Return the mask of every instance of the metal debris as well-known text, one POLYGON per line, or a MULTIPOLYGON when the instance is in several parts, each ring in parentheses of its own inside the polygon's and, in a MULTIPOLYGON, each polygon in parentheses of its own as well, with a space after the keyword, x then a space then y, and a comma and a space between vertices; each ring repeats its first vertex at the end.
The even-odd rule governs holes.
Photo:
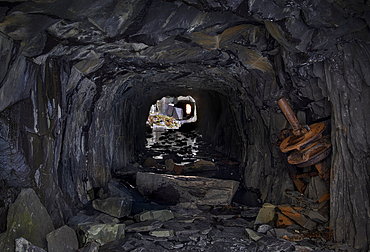
MULTIPOLYGON (((306 167, 314 164, 319 173, 320 178, 324 181, 329 191, 330 188, 329 176, 329 171, 324 162, 320 162, 323 160, 330 154, 331 148, 331 142, 329 136, 322 137, 322 133, 326 127, 324 123, 316 123, 304 128, 298 121, 284 96, 276 100, 293 129, 292 132, 294 134, 282 139, 290 132, 283 129, 279 136, 279 140, 282 140, 280 147, 281 151, 285 153, 291 151, 287 159, 289 163, 301 167, 306 167)), ((296 181, 298 176, 293 176, 296 181)))

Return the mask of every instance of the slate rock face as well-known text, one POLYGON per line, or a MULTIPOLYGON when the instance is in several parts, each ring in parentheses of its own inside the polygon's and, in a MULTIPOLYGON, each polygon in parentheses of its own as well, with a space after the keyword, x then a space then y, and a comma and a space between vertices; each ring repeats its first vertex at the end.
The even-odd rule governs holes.
POLYGON ((0 236, 0 251, 14 251, 14 240, 19 237, 22 237, 26 239, 36 246, 43 248, 47 248, 46 236, 49 232, 53 231, 54 227, 51 219, 48 213, 36 194, 33 189, 29 188, 27 189, 23 189, 14 203, 10 205, 7 220, 7 231, 0 236))
POLYGON ((364 218, 369 207, 369 153, 367 127, 369 123, 369 71, 368 67, 370 34, 369 29, 370 12, 366 3, 349 1, 227 1, 222 0, 165 2, 161 1, 34 1, 6 1, 0 9, 0 56, 2 64, 0 68, 0 98, 1 137, 5 151, 1 154, 0 161, 6 168, 0 174, 3 182, 1 199, 6 203, 0 209, 3 220, 9 204, 22 187, 34 185, 52 217, 53 223, 61 227, 79 204, 88 204, 87 190, 105 186, 111 178, 112 171, 122 169, 132 160, 134 153, 145 145, 145 121, 150 105, 160 98, 169 94, 188 94, 195 98, 199 108, 199 132, 217 148, 240 162, 245 186, 260 191, 262 201, 280 204, 287 200, 281 192, 294 187, 278 155, 272 146, 286 121, 274 101, 282 95, 286 96, 304 125, 323 120, 328 126, 325 134, 331 134, 333 146, 331 200, 331 223, 334 228, 336 241, 347 242, 359 248, 368 248, 369 219, 364 218), (10 174, 13 169, 19 176, 10 174))

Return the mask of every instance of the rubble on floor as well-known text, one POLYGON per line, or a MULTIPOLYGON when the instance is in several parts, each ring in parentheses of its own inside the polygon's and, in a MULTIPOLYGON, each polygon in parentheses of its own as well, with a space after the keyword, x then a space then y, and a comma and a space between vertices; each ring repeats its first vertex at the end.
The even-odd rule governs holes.
MULTIPOLYGON (((145 210, 138 214, 128 213, 118 218, 93 208, 93 202, 102 199, 96 198, 75 216, 69 219, 68 225, 47 233, 46 237, 47 245, 50 251, 59 251, 55 248, 74 251, 78 248, 80 252, 108 251, 224 251, 330 251, 330 249, 356 251, 343 244, 339 245, 331 242, 334 233, 328 226, 328 219, 319 212, 319 201, 328 201, 328 197, 323 197, 316 202, 296 192, 285 192, 292 197, 293 205, 275 205, 266 203, 261 207, 250 207, 231 202, 226 205, 212 205, 198 204, 202 201, 193 201, 181 202, 174 205, 167 205, 165 209, 158 210, 150 208, 154 203, 145 210)), ((123 183, 116 179, 110 182, 110 188, 100 195, 109 199, 108 204, 119 204, 124 196, 131 202, 135 202, 135 197, 123 183), (114 198, 117 203, 112 203, 114 198)), ((17 249, 29 248, 35 251, 45 251, 22 238, 18 238, 15 242, 17 249)), ((177 176, 182 181, 191 180, 195 177, 177 176)), ((165 175, 171 179, 176 181, 176 176, 165 175)), ((45 211, 43 218, 34 221, 38 221, 49 216, 45 211)), ((20 195, 16 202, 20 201, 24 196, 20 195)), ((219 184, 226 181, 217 180, 219 184)), ((6 234, 0 236, 2 241, 6 234)), ((30 191, 27 195, 34 195, 30 191)))
MULTIPOLYGON (((210 152, 203 146, 192 153, 188 163, 180 165, 174 161, 181 156, 169 153, 166 162, 150 157, 143 157, 146 161, 146 167, 134 164, 129 167, 129 172, 120 174, 109 182, 106 187, 92 189, 89 193, 89 201, 76 215, 69 218, 67 225, 54 229, 50 217, 34 191, 30 189, 24 189, 9 211, 7 232, 0 234, 0 248, 15 243, 17 250, 46 251, 42 248, 47 248, 51 251, 75 251, 78 247, 80 252, 109 251, 204 251, 214 252, 253 251, 306 251, 355 250, 344 244, 336 244, 332 242, 333 232, 329 227, 329 203, 330 197, 320 180, 312 178, 313 183, 307 187, 308 193, 287 190, 283 192, 290 204, 278 205, 267 203, 262 205, 248 206, 235 200, 240 183, 229 176, 225 179, 220 179, 222 167, 226 167, 228 172, 233 173, 233 167, 238 167, 238 163, 216 152, 210 152), (36 227, 35 237, 22 227, 36 227), (20 214, 30 218, 32 224, 25 223, 20 214), (29 211, 37 213, 33 216, 29 211), (209 156, 208 160, 203 155, 209 156), (127 182, 131 181, 135 186, 127 182)), ((190 139, 184 138, 180 141, 174 140, 181 145, 190 139)))

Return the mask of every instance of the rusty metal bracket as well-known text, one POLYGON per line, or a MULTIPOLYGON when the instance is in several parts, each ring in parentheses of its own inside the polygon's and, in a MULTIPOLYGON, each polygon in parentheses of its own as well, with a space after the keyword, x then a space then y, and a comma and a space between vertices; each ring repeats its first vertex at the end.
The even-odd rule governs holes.
MULTIPOLYGON (((326 127, 325 123, 316 123, 309 126, 308 129, 300 125, 298 119, 297 119, 284 96, 276 100, 293 129, 292 131, 293 135, 290 135, 281 142, 280 147, 282 152, 286 153, 291 151, 287 159, 289 163, 301 167, 305 167, 314 165, 318 171, 321 178, 325 183, 328 190, 330 189, 329 168, 328 170, 324 162, 320 162, 323 160, 331 153, 331 142, 329 136, 321 136, 326 127)), ((278 136, 283 138, 283 135, 289 133, 285 130, 278 136)))

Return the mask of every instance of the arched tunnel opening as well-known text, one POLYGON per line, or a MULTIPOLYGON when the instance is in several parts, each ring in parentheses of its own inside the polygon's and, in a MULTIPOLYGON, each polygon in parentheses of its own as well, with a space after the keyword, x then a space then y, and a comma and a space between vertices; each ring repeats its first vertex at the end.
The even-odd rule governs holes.
POLYGON ((197 110, 195 100, 190 96, 182 96, 176 97, 168 96, 156 101, 156 103, 151 105, 148 117, 146 124, 149 131, 157 132, 160 131, 166 131, 170 129, 178 129, 182 128, 184 130, 186 126, 191 127, 186 124, 197 123, 197 110))
MULTIPOLYGON (((228 100, 226 96, 217 96, 217 98, 209 99, 207 95, 201 95, 197 94, 200 100, 196 100, 191 96, 166 96, 151 105, 149 114, 146 124, 146 144, 145 149, 141 149, 138 163, 154 172, 165 173, 180 175, 189 175, 223 179, 232 179, 238 181, 242 181, 240 168, 235 156, 231 160, 229 155, 225 154, 225 150, 224 141, 214 141, 217 139, 227 138, 224 131, 217 133, 215 128, 209 128, 208 125, 220 125, 221 117, 226 119, 224 123, 233 124, 230 118, 224 115, 223 104, 219 99, 228 100), (204 108, 199 106, 198 103, 203 104, 204 108)), ((257 201, 251 205, 259 205, 257 201)))
POLYGON ((0 5, 0 206, 0 251, 13 251, 26 244, 53 251, 55 247, 71 247, 84 251, 88 248, 103 251, 279 251, 349 250, 368 251, 370 242, 370 186, 369 123, 370 81, 368 66, 370 56, 369 3, 355 1, 219 1, 106 0, 88 1, 39 0, 35 1, 3 1, 0 5), (62 244, 68 234, 73 245, 62 244))

